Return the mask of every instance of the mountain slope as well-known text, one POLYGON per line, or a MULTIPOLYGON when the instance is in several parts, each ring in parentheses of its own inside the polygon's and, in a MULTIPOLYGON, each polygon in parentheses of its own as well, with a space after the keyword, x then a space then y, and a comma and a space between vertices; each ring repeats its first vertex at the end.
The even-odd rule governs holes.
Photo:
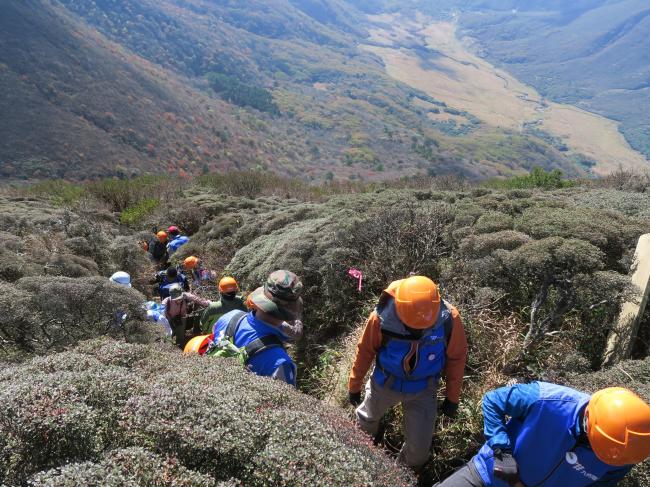
POLYGON ((195 172, 233 168, 260 168, 311 179, 373 179, 430 174, 460 173, 475 178, 507 174, 539 165, 573 174, 586 174, 586 167, 576 163, 576 157, 542 134, 485 125, 473 114, 390 78, 380 58, 358 47, 366 42, 371 24, 357 7, 343 0, 255 0, 243 5, 233 0, 8 0, 0 18, 0 88, 6 94, 0 101, 5 116, 0 122, 0 176, 7 178, 58 177, 79 179, 144 172, 195 172))
POLYGON ((109 174, 129 173, 134 170, 155 171, 190 169, 200 163, 211 167, 234 167, 236 160, 244 164, 255 159, 253 151, 223 141, 228 136, 245 135, 248 130, 235 120, 229 107, 186 86, 181 80, 138 58, 69 18, 66 13, 55 6, 31 0, 24 2, 11 2, 3 7, 0 39, 2 67, 0 71, 3 89, 2 112, 9 115, 0 119, 2 171, 4 175, 78 178, 109 174), (237 151, 236 158, 225 154, 228 149, 237 151))

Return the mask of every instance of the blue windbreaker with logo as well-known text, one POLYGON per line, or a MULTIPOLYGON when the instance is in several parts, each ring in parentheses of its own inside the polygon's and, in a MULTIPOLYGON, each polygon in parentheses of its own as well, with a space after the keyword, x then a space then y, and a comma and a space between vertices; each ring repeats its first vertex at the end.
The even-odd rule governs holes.
POLYGON ((579 441, 581 430, 580 418, 591 397, 568 387, 542 382, 500 388, 485 395, 483 403, 486 443, 472 461, 486 487, 508 487, 506 483, 493 476, 494 461, 493 448, 509 449, 518 463, 522 482, 528 487, 581 487, 592 486, 613 487, 629 472, 632 466, 620 467, 610 466, 598 459, 587 443, 579 441), (506 423, 506 416, 512 418, 506 423))

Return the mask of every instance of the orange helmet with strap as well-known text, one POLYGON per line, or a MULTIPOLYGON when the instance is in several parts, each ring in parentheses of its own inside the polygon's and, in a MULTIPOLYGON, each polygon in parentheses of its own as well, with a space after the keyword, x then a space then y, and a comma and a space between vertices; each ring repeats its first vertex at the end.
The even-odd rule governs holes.
POLYGON ((397 314, 400 319, 406 326, 416 329, 426 329, 431 327, 435 322, 439 314, 441 299, 437 285, 429 278, 422 276, 411 276, 411 277, 391 283, 385 292, 394 298, 397 314))
POLYGON ((225 294, 229 293, 238 292, 239 288, 236 280, 232 277, 225 277, 220 280, 218 287, 219 287, 219 292, 225 294))
POLYGON ((168 238, 168 236, 167 232, 163 231, 159 231, 156 235, 158 239, 161 243, 163 243, 167 242, 168 238))
POLYGON ((193 354, 204 355, 208 348, 212 339, 212 335, 201 335, 193 338, 189 340, 185 346, 184 350, 184 354, 193 354))
POLYGON ((198 257, 194 256, 190 256, 185 259, 183 263, 184 268, 187 270, 195 269, 198 265, 200 260, 198 257))
POLYGON ((601 390, 595 393, 591 398, 586 410, 587 434, 592 448, 597 457, 606 464, 614 466, 621 466, 639 463, 650 457, 650 406, 634 393, 624 388, 615 387, 601 390))

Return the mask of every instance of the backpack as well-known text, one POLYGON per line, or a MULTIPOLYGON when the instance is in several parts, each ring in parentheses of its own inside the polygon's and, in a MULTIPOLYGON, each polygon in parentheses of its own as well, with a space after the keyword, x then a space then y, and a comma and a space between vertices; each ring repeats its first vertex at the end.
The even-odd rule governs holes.
POLYGON ((225 330, 222 340, 214 340, 206 352, 207 356, 226 357, 237 358, 244 367, 253 357, 262 352, 271 348, 280 347, 284 346, 280 338, 274 335, 267 335, 259 338, 242 347, 237 347, 234 343, 234 338, 239 327, 246 316, 248 312, 240 311, 232 316, 225 330))

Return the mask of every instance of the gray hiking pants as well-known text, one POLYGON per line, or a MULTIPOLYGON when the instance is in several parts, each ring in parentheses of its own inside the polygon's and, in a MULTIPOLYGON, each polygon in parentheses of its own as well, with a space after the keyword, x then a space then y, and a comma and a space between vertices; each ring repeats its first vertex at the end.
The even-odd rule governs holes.
POLYGON ((366 385, 364 402, 356 409, 356 414, 360 428, 374 437, 377 433, 381 419, 388 409, 402 402, 404 421, 405 441, 399 455, 399 461, 410 467, 417 468, 426 463, 430 451, 437 413, 437 399, 436 395, 437 381, 432 380, 430 386, 418 393, 404 393, 381 387, 371 378, 366 385))
POLYGON ((470 462, 458 470, 445 480, 435 485, 434 487, 485 487, 479 475, 471 461, 470 462))

